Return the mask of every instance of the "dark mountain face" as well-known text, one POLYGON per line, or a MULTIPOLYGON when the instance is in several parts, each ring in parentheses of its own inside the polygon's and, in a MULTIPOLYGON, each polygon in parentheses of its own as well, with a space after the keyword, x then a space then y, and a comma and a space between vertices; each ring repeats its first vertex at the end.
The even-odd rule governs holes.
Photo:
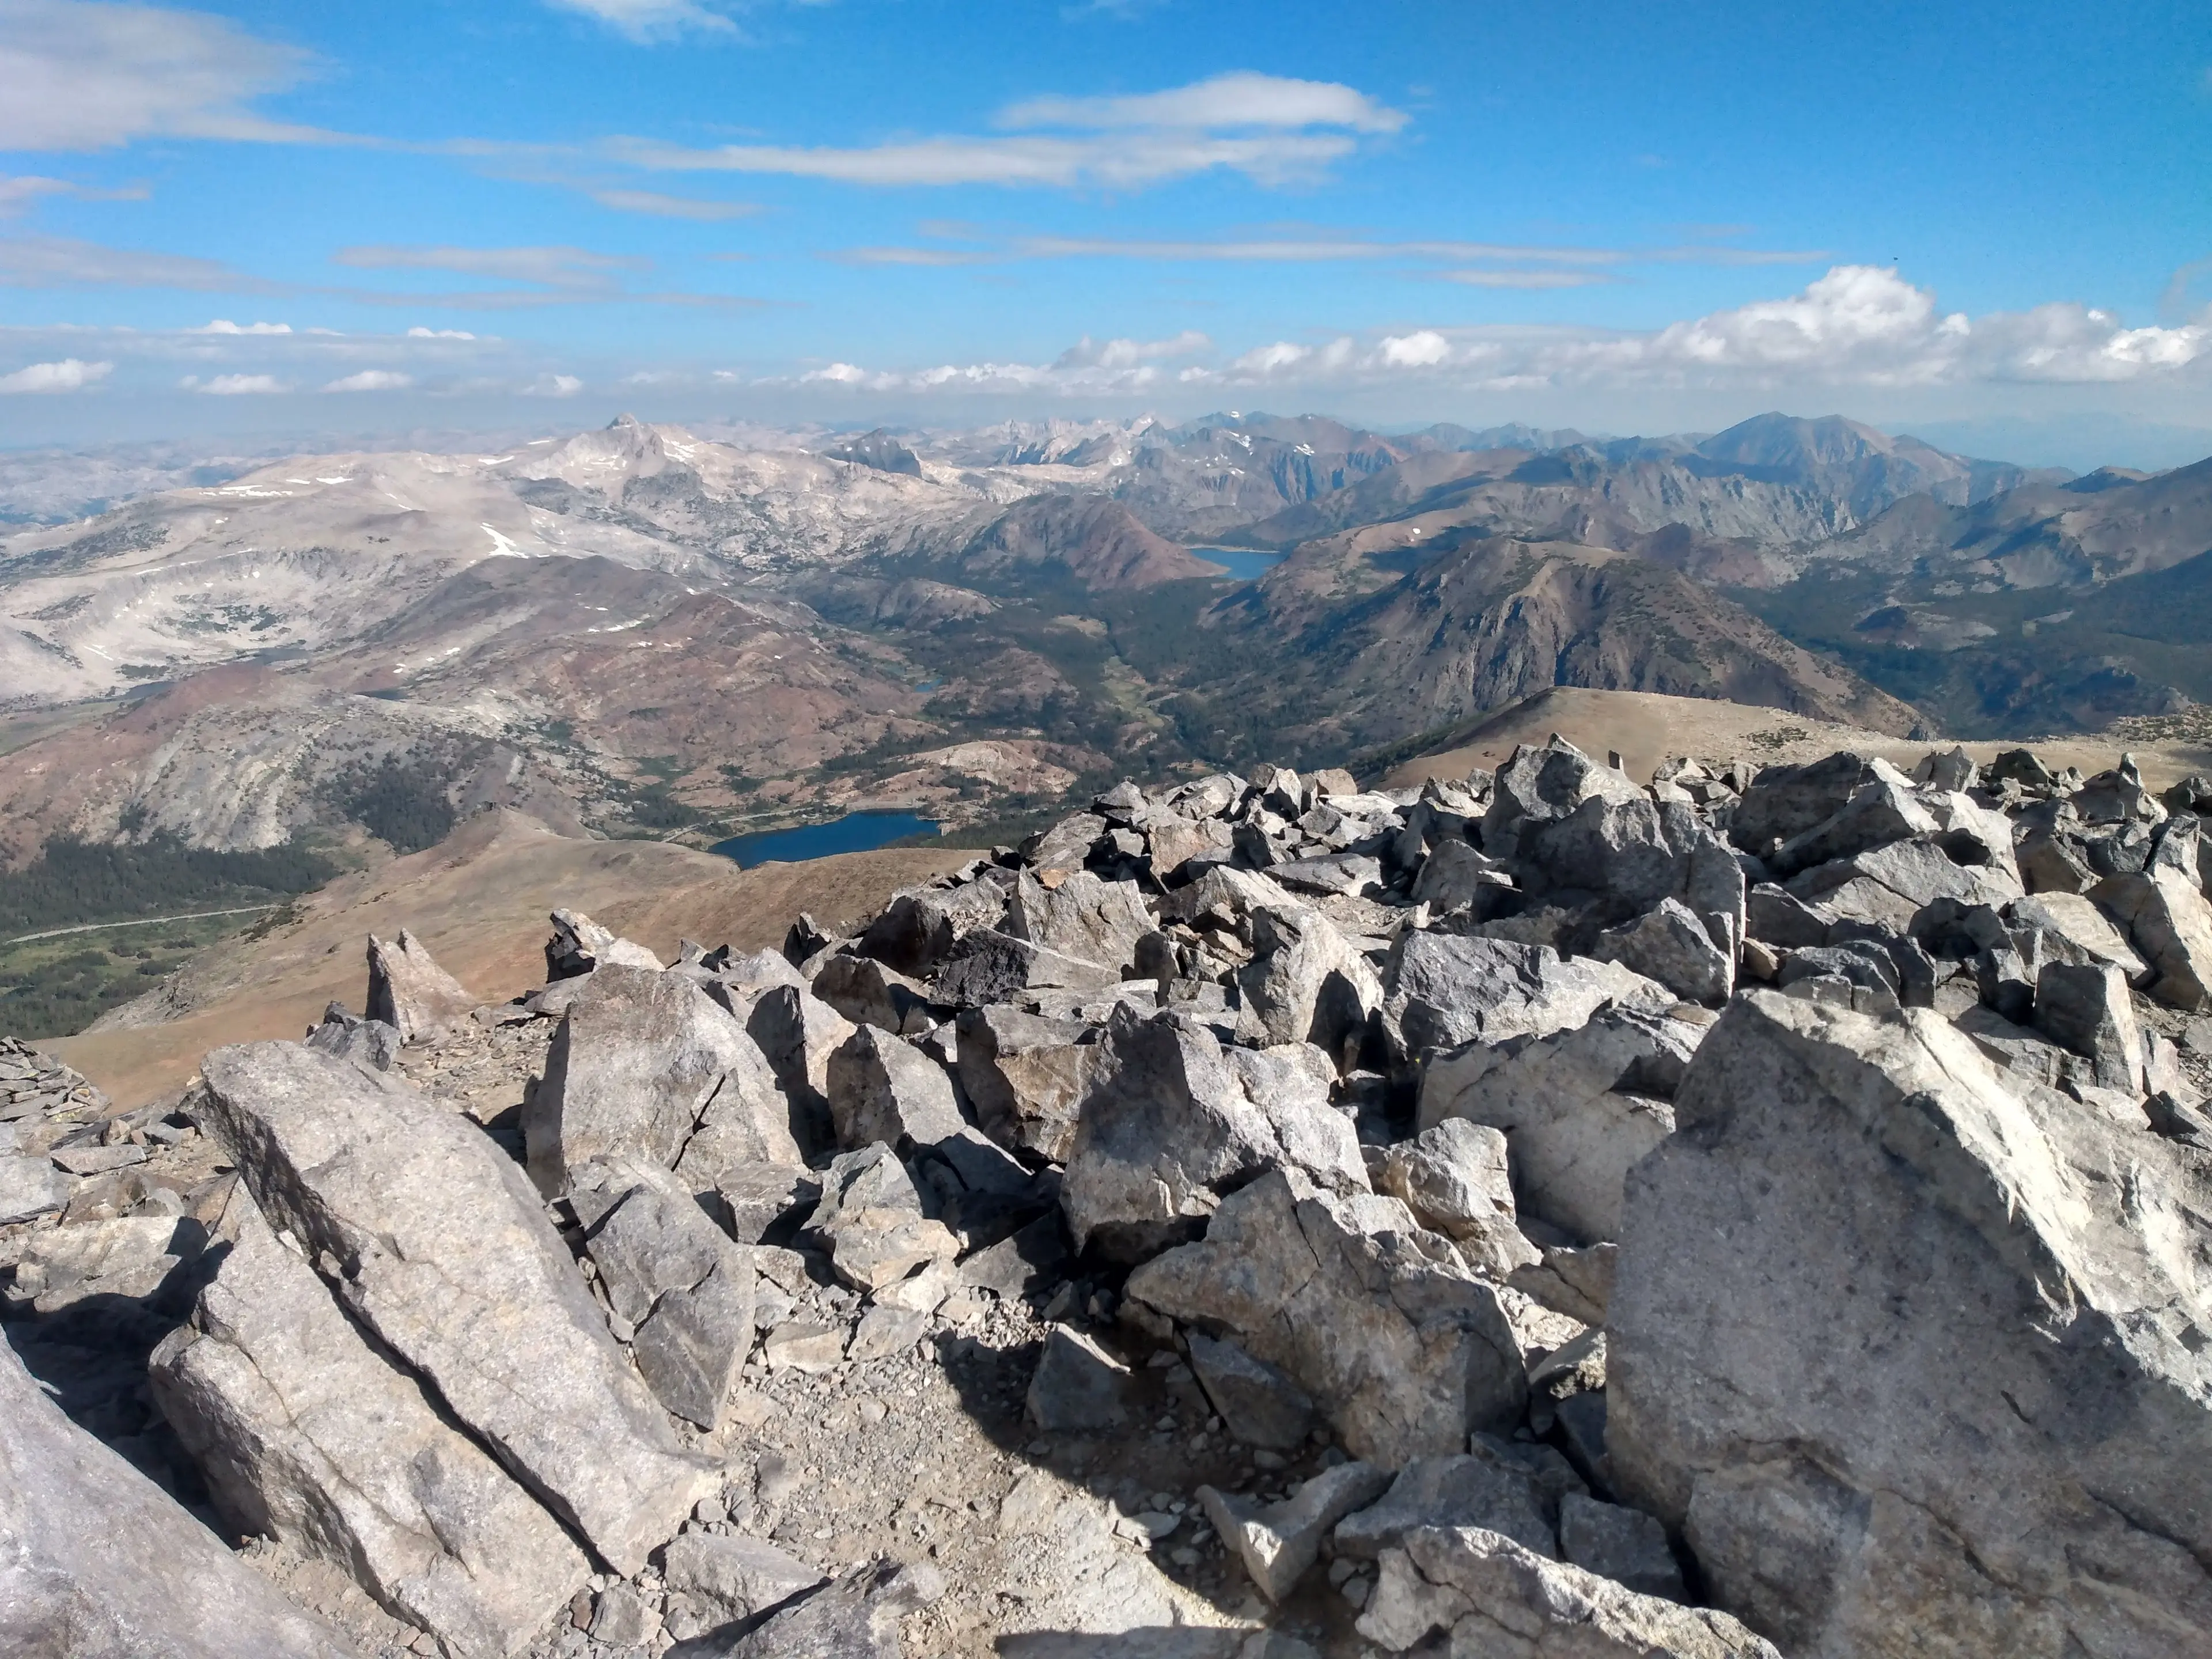
POLYGON ((859 437, 846 441, 821 452, 830 458, 915 477, 924 476, 920 458, 886 429, 878 428, 859 437))

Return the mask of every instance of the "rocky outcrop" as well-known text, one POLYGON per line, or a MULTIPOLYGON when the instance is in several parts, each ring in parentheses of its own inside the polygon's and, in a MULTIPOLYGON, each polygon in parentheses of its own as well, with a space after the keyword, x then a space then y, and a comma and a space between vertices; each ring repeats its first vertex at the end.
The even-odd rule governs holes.
POLYGON ((3 1345, 0 1347, 0 1646, 11 1652, 64 1659, 114 1659, 155 1653, 182 1659, 359 1659, 358 1651, 325 1623, 292 1604, 167 1494, 64 1416, 3 1345))
POLYGON ((270 1222, 295 1236, 349 1310, 541 1499, 620 1569, 632 1572, 678 1525, 709 1480, 708 1467, 680 1451, 665 1418, 618 1352, 573 1261, 519 1170, 477 1129, 398 1082, 285 1043, 259 1043, 216 1050, 203 1062, 204 1090, 194 1109, 227 1151, 270 1222))
POLYGON ((1369 1184, 1351 1124, 1328 1105, 1326 1085, 1294 1060, 1224 1046, 1204 1027, 1170 1012, 1146 1018, 1119 1007, 1109 1023, 1082 1105, 1062 1191, 1062 1202, 1078 1248, 1093 1246, 1124 1260, 1140 1260, 1200 1230, 1224 1192, 1273 1167, 1292 1167, 1339 1191, 1364 1191, 1369 1184))
POLYGON ((368 977, 366 1018, 396 1030, 403 1043, 428 1042, 443 1035, 453 1023, 466 1018, 480 1000, 439 966, 413 933, 403 929, 395 943, 370 937, 368 948, 368 977))
POLYGON ((441 1413, 418 1382, 371 1347, 301 1255, 271 1231, 250 1196, 240 1190, 217 1236, 223 1250, 214 1279, 201 1293, 192 1322, 155 1349, 149 1369, 162 1413, 198 1460, 226 1517, 245 1534, 273 1537, 353 1570, 376 1600, 463 1656, 506 1656, 520 1649, 583 1583, 590 1566, 558 1522, 441 1413))
POLYGON ((1676 1097, 1679 1132, 1630 1174, 1620 1277, 1609 1306, 1608 1450, 1621 1488, 1681 1531, 1717 1595, 1796 1655, 1963 1655, 2195 1652, 2212 1623, 2212 1540, 2203 1472, 2212 1447, 2212 1304, 2191 1249, 2212 1194, 2202 1164, 2054 1093, 2000 1074, 1966 1036, 1924 1010, 1881 1018, 1762 991, 1738 1000, 1703 1044, 1676 1097))
POLYGON ((1429 1528, 1409 1534, 1405 1547, 1383 1553, 1380 1583, 1358 1626, 1361 1635, 1394 1651, 1414 1648, 1439 1632, 1447 1636, 1453 1653, 1515 1652, 1537 1659, 1782 1659, 1777 1649, 1725 1613, 1689 1608, 1641 1594, 1580 1568, 1540 1557, 1498 1533, 1475 1528, 1429 1528))
POLYGON ((1415 794, 1275 766, 1153 790, 1124 783, 1044 832, 901 894, 882 915, 750 956, 687 943, 666 969, 573 914, 556 918, 548 986, 434 1031, 331 1014, 307 1042, 219 1050, 188 1101, 121 1113, 0 1047, 0 1316, 40 1382, 131 1462, 261 1537, 246 1553, 373 1650, 609 1659, 623 1651, 793 1654, 908 1650, 1312 1659, 1316 1650, 1589 1654, 2115 1659, 2201 1652, 2207 1618, 2205 1284, 2212 1029, 2183 1011, 2203 874, 2192 795, 2169 811, 2124 765, 2089 781, 2014 754, 1984 769, 1952 753, 1905 773, 1856 756, 1764 775, 1748 761, 1670 760, 1646 789, 1558 740, 1415 794), (893 1571, 927 1548, 948 1575, 939 1587, 893 1571), (1266 1624, 1285 1597, 1316 1646, 1266 1624))
POLYGON ((1527 1395, 1519 1343, 1495 1289, 1468 1270, 1447 1240, 1421 1231, 1400 1200, 1368 1194, 1340 1199, 1293 1170, 1275 1169, 1223 1200, 1202 1242, 1165 1252, 1130 1275, 1128 1297, 1182 1323, 1231 1337, 1252 1355, 1279 1368, 1313 1398, 1354 1455, 1394 1469, 1413 1457, 1459 1449, 1472 1429, 1512 1423, 1527 1395))
POLYGON ((598 969, 569 1006, 548 1051, 545 1073, 526 1103, 523 1124, 532 1177, 548 1197, 564 1190, 580 1165, 605 1156, 639 1158, 673 1170, 699 1190, 711 1188, 720 1170, 744 1162, 801 1162, 787 1099, 760 1049, 734 1018, 687 976, 615 964, 598 969))

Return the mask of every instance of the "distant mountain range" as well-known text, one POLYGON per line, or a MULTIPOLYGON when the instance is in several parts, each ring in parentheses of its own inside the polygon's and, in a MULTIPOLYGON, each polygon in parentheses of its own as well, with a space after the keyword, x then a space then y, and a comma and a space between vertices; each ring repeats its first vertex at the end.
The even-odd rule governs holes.
POLYGON ((623 833, 693 833, 895 799, 966 817, 1024 810, 1095 776, 1236 763, 1266 754, 1333 763, 1558 684, 1729 698, 1888 732, 2082 729, 2212 696, 2212 460, 2164 473, 2070 475, 1963 457, 1844 419, 1761 416, 1718 434, 1620 439, 1519 427, 1379 434, 1320 417, 1224 413, 1188 423, 1053 422, 951 432, 890 429, 731 443, 639 421, 483 452, 314 455, 154 490, 90 519, 19 531, 0 549, 0 848, 20 860, 58 833, 264 846, 303 829, 371 828, 364 800, 416 799, 423 823, 489 802, 623 833), (1231 579, 1255 556, 1281 556, 1256 581, 1231 579))

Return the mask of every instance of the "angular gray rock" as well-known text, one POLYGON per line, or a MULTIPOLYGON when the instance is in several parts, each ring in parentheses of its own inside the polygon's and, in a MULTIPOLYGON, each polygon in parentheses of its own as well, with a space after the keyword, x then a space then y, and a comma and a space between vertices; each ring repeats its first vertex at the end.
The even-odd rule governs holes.
POLYGON ((1062 1186, 1061 1202, 1078 1249, 1092 1245, 1115 1260, 1137 1261, 1192 1235, 1212 1211, 1221 1191, 1268 1167, 1291 1166, 1335 1191, 1364 1191, 1368 1184, 1353 1127, 1310 1079, 1301 1089, 1296 1067, 1246 1050, 1227 1050, 1202 1026, 1171 1012, 1147 1017, 1118 1007, 1108 1024, 1083 1102, 1062 1186))
POLYGON ((2149 967, 2129 943, 2124 934, 2086 896, 2070 892, 2042 892, 2014 901, 2006 910, 2006 920, 2014 929, 2038 928, 2058 936, 2089 961, 2110 962, 2121 969, 2131 986, 2146 987, 2154 976, 2149 967))
POLYGON ((1613 1009, 1598 1013, 1577 1029, 1463 1049, 1434 1061, 1423 1076, 1419 1121, 1431 1126, 1456 1117, 1504 1133, 1518 1208, 1590 1243, 1620 1237, 1622 1184, 1627 1170, 1674 1132, 1674 1111, 1662 1097, 1689 1059, 1704 1029, 1677 1020, 1613 1009))
POLYGON ((70 1182, 46 1158, 0 1155, 0 1225, 19 1223, 60 1210, 68 1201, 70 1182))
POLYGON ((765 1540, 735 1533, 711 1534, 693 1530, 671 1540, 664 1551, 662 1577, 669 1597, 664 1616, 665 1629, 679 1640, 699 1636, 720 1626, 754 1617, 824 1582, 822 1573, 765 1540))
POLYGON ((857 1568, 836 1582, 806 1595, 756 1626, 732 1625, 669 1648, 665 1659, 900 1659, 899 1622, 943 1594, 943 1577, 926 1563, 905 1567, 884 1560, 857 1568))
POLYGON ((870 1024, 858 1028, 830 1058, 827 1075, 829 1106, 841 1146, 850 1150, 877 1142, 928 1146, 960 1134, 965 1127, 951 1078, 942 1066, 902 1039, 870 1024))
POLYGON ((1066 1160, 1073 1139, 1079 1103, 1098 1052, 1095 1043, 1081 1041, 1092 1029, 1082 1020, 1048 1018, 1002 1006, 964 1010, 957 1021, 957 1073, 986 1134, 1010 1151, 1030 1151, 1060 1163, 1066 1160))
POLYGON ((2097 1086, 2143 1093, 2145 1046, 2124 976, 2117 964, 2075 965, 2056 962, 2045 963, 2036 978, 2035 1025, 2055 1042, 2090 1061, 2091 1079, 2097 1086))
POLYGON ((1600 763, 1555 734, 1542 746, 1522 745, 1495 775, 1493 794, 1481 824, 1481 850, 1500 860, 1516 858, 1531 831, 1570 816, 1587 802, 1645 802, 1644 793, 1623 773, 1600 763))
POLYGON ((1903 840, 1936 835, 1942 827, 1913 792, 1909 782, 1882 761, 1875 760, 1868 764, 1869 781, 1855 789, 1841 808, 1827 819, 1788 839, 1778 848, 1760 856, 1774 873, 1784 878, 1807 869, 1903 840))
POLYGON ((1559 1554, 1572 1564, 1643 1595, 1678 1601, 1687 1600, 1680 1565, 1668 1542, 1665 1529, 1655 1516, 1580 1494, 1569 1494, 1560 1501, 1559 1554))
POLYGON ((945 958, 959 938, 974 928, 999 927, 1006 912, 1006 890, 996 882, 970 881, 950 887, 929 886, 898 894, 859 936, 858 950, 907 975, 926 975, 945 958))
POLYGON ((1243 1000, 1237 1028, 1240 1040, 1264 1045, 1311 1042, 1333 1055, 1341 1054, 1348 1040, 1357 1043, 1382 1000, 1380 980, 1366 957, 1321 913, 1303 906, 1257 907, 1249 914, 1252 960, 1238 970, 1237 981, 1243 1000))
POLYGON ((1232 1437, 1247 1445, 1287 1451, 1304 1445, 1316 1420, 1314 1401, 1279 1369, 1255 1358, 1233 1341, 1212 1338, 1195 1328, 1186 1334, 1189 1365, 1208 1400, 1232 1437))
POLYGON ((952 1261, 958 1254, 958 1240, 939 1222, 924 1218, 920 1196, 903 1165, 885 1143, 878 1144, 836 1157, 823 1172, 822 1196, 806 1225, 809 1231, 830 1247, 833 1271, 854 1289, 878 1292, 935 1263, 952 1261))
POLYGON ((1131 1376, 1128 1367, 1103 1350, 1094 1339, 1068 1327, 1055 1325, 1048 1331, 1025 1396, 1029 1419, 1047 1433, 1094 1434, 1117 1427, 1127 1420, 1131 1376))
POLYGON ((1618 964, 1563 958, 1553 948, 1482 938, 1407 932, 1394 946, 1386 977, 1383 1024, 1395 1053, 1405 1058, 1475 1042, 1495 1043, 1516 1036, 1540 1036, 1579 1026, 1607 1002, 1660 1012, 1680 1000, 1668 989, 1618 964))
POLYGON ((828 1068, 830 1055, 854 1033, 857 1026, 803 985, 767 988, 752 1003, 744 1027, 767 1061, 787 1098, 825 1116, 828 1111, 828 1068))
POLYGON ((874 1024, 891 1032, 919 1036, 943 1018, 924 985, 871 958, 839 948, 808 960, 805 968, 814 994, 845 1018, 855 1024, 874 1024))
POLYGON ((390 1070, 404 1042, 398 1028, 380 1019, 355 1018, 335 1001, 329 1006, 322 1021, 304 1036, 305 1046, 342 1058, 348 1058, 376 1070, 390 1070))
POLYGON ((1237 1553, 1254 1583, 1272 1602, 1285 1601, 1316 1560, 1323 1540, 1343 1516, 1370 1504, 1387 1488, 1391 1478, 1388 1472, 1363 1462, 1349 1462, 1328 1468, 1304 1481, 1290 1498, 1267 1504, 1202 1485, 1195 1494, 1217 1533, 1237 1553))
POLYGON ((441 968, 416 937, 404 928, 394 943, 369 937, 368 947, 368 983, 366 1005, 366 1017, 397 1030, 404 1044, 433 1041, 468 1016, 480 1000, 441 968))
POLYGON ((1470 1264, 1500 1279, 1541 1257, 1516 1227, 1505 1133, 1498 1128, 1449 1116, 1412 1139, 1388 1148, 1370 1171, 1376 1189, 1403 1200, 1420 1225, 1453 1239, 1470 1264))
POLYGON ((1762 858, 1777 842, 1788 841, 1822 823, 1841 810, 1868 776, 1866 758, 1848 751, 1839 751, 1808 763, 1762 768, 1745 791, 1729 823, 1730 838, 1737 847, 1762 858))
POLYGON ((1739 997, 1704 1042, 1675 1099, 1680 1130, 1630 1176, 1619 1279, 1608 1309, 1607 1444, 1615 1480, 1626 1498, 1683 1531, 1714 1596, 1796 1654, 2033 1655, 2193 1652, 2211 1626, 2212 1304, 2180 1238, 2199 1239, 2212 1188, 2201 1158, 1992 1068, 1966 1036, 1925 1010, 1880 1019, 1760 991, 1739 997))
POLYGON ((430 1387, 540 1499, 575 1526, 601 1556, 628 1574, 675 1529, 713 1479, 713 1466, 679 1449, 667 1420, 623 1359, 572 1260, 519 1170, 471 1123, 398 1080, 284 1042, 218 1048, 205 1058, 192 1113, 236 1165, 271 1224, 293 1232, 352 1313, 430 1387))
POLYGON ((753 1343, 755 1291, 753 1265, 673 1176, 652 1166, 616 1161, 593 1163, 579 1170, 569 1198, 586 1231, 586 1248, 614 1314, 631 1328, 630 1351, 647 1384, 668 1411, 712 1432, 722 1425, 731 1389, 753 1343))
POLYGON ((292 1605, 268 1580, 231 1552, 210 1530, 115 1453, 69 1420, 27 1372, 12 1349, 0 1342, 0 1651, 52 1659, 362 1659, 360 1652, 323 1621, 292 1605))
POLYGON ((548 981, 588 975, 601 967, 614 965, 659 971, 664 965, 647 948, 621 938, 580 912, 562 908, 550 914, 553 931, 544 947, 548 981))
POLYGON ((1569 1564, 1546 1559, 1500 1534, 1477 1528, 1426 1528, 1409 1534, 1404 1547, 1383 1552, 1380 1580, 1357 1626, 1363 1637, 1393 1652, 1412 1649, 1438 1632, 1448 1632, 1452 1654, 1526 1656, 1526 1659, 1782 1659, 1777 1649, 1724 1612, 1686 1607, 1634 1591, 1569 1564))
POLYGON ((2146 872, 2110 878, 2091 890, 2090 897, 2128 927, 2133 945, 2156 975, 2147 989, 2152 999, 2185 1012, 2200 1012, 2212 1006, 2212 907, 2201 887, 2175 868, 2154 868, 2146 872))
POLYGON ((964 1009, 1007 1001, 1027 991, 1054 989, 1093 992, 1109 991, 1121 981, 1120 968, 1073 957, 994 929, 979 929, 964 936, 954 948, 934 981, 938 1001, 964 1009))
POLYGON ((1589 952, 1595 960, 1616 963, 1662 985, 1684 1000, 1703 1004, 1723 1002, 1734 988, 1735 965, 1731 954, 1716 944, 1700 920, 1681 902, 1669 896, 1643 916, 1600 934, 1589 952))
POLYGON ((1141 1266, 1127 1281, 1127 1297, 1210 1334, 1229 1334, 1250 1354, 1279 1369, 1311 1395, 1353 1455, 1391 1469, 1416 1456, 1461 1450, 1471 1429, 1516 1421, 1528 1394, 1518 1342, 1496 1290, 1471 1273, 1448 1241, 1419 1229, 1401 1200, 1366 1193, 1342 1198, 1322 1191, 1297 1170, 1274 1169, 1223 1200, 1203 1241, 1171 1250, 1141 1266))
POLYGON ((1335 1530, 1334 1543, 1338 1554, 1371 1559, 1386 1549, 1400 1547, 1408 1533, 1426 1527, 1478 1527, 1503 1534, 1539 1555, 1553 1558, 1559 1553, 1554 1526, 1535 1475, 1495 1457, 1459 1454, 1413 1459, 1404 1467, 1376 1503, 1347 1515, 1335 1530))
POLYGON ((595 971, 565 1016, 548 1049, 545 1074, 525 1101, 523 1125, 532 1178, 548 1197, 564 1191, 576 1169, 597 1158, 629 1158, 675 1170, 698 1192, 712 1188, 720 1170, 745 1163, 801 1163, 788 1103, 760 1050, 733 1017, 685 975, 609 965, 595 971))
POLYGON ((1409 896, 1413 903, 1428 903, 1437 915, 1472 905, 1480 908, 1486 900, 1513 890, 1511 874, 1497 860, 1490 858, 1463 839, 1455 836, 1438 842, 1422 863, 1409 896))
POLYGON ((459 1656, 507 1656, 523 1647, 585 1581, 591 1566, 556 1519, 433 1406, 419 1383, 371 1348, 307 1263, 276 1237, 249 1194, 239 1188, 216 1237, 225 1247, 215 1277, 202 1291, 192 1319, 155 1349, 149 1372, 161 1413, 197 1460, 225 1517, 247 1536, 270 1536, 337 1565, 392 1614, 430 1632, 459 1656))
POLYGON ((1006 903, 1005 933, 1059 955, 1111 969, 1115 976, 1132 962, 1137 941, 1155 926, 1134 882, 1106 882, 1087 871, 1077 871, 1049 888, 1025 871, 1018 876, 1006 903))

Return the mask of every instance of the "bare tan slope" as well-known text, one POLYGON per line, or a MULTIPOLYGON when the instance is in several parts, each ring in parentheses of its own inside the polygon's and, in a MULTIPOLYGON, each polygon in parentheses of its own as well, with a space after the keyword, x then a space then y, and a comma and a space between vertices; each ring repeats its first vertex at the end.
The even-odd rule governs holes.
POLYGON ((779 945, 791 921, 803 909, 823 920, 854 918, 879 907, 894 890, 956 865, 973 854, 930 848, 870 852, 741 872, 729 860, 660 842, 568 839, 522 814, 495 811, 471 820, 438 847, 344 878, 299 902, 292 919, 260 938, 232 940, 205 954, 170 990, 177 1017, 134 1028, 100 1030, 40 1045, 64 1057, 124 1104, 135 1104, 185 1084, 206 1050, 232 1042, 298 1037, 333 999, 359 1011, 366 988, 365 938, 412 928, 446 969, 486 1000, 503 1000, 544 981, 547 912, 559 905, 579 909, 672 960, 680 937, 751 950, 779 945))
MULTIPOLYGON (((1431 777, 1461 778, 1472 768, 1496 769, 1521 744, 1540 744, 1554 732, 1594 756, 1618 750, 1628 775, 1643 781, 1662 759, 1684 754, 1723 760, 1740 756, 1765 764, 1807 762, 1843 748, 1881 757, 1908 769, 1927 753, 1960 746, 1951 738, 1915 744, 1892 735, 1815 720, 1771 708, 1663 695, 1560 687, 1547 690, 1500 711, 1452 749, 1406 761, 1387 775, 1389 787, 1412 787, 1431 777)), ((2212 742, 2095 737, 1971 742, 1962 744, 1978 762, 2025 744, 2055 767, 2074 765, 2088 774, 2113 766, 2122 750, 2135 754, 2151 787, 2161 789, 2192 773, 2212 773, 2212 742)))

